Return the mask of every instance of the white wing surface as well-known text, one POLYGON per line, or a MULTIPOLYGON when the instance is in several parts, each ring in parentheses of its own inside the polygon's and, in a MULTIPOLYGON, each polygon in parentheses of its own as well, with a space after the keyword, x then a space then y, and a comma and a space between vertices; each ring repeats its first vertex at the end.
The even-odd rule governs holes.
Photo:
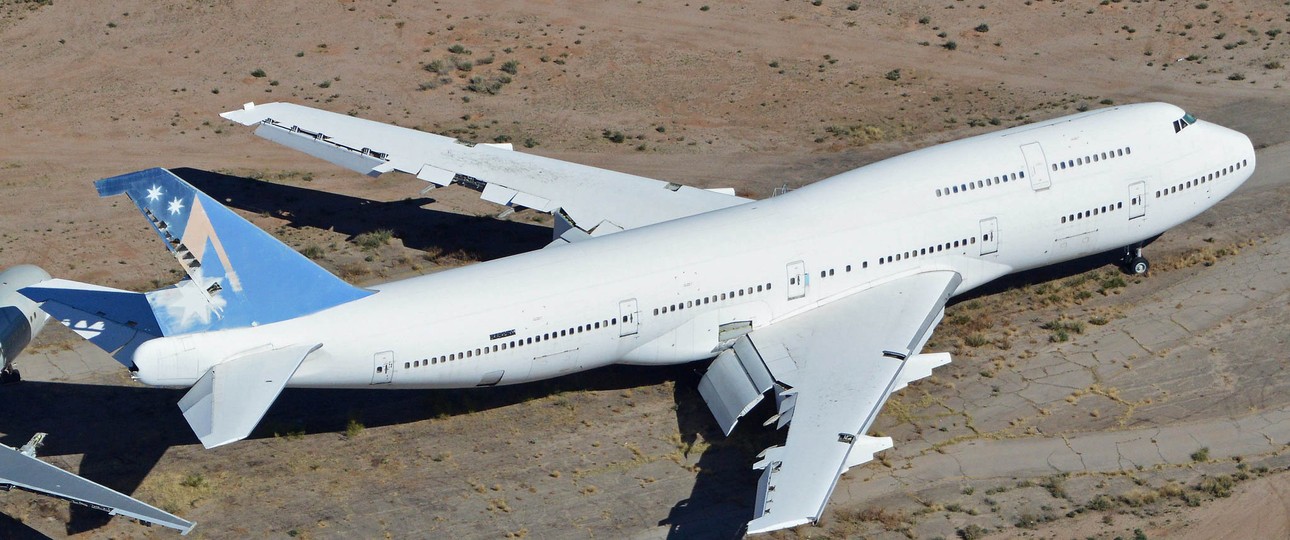
POLYGON ((155 524, 179 530, 183 535, 187 535, 195 526, 194 522, 186 520, 38 459, 35 455, 35 450, 42 442, 45 434, 40 433, 19 450, 0 444, 0 489, 8 490, 14 487, 28 491, 54 497, 117 515, 122 515, 149 524, 155 524))
POLYGON ((221 114, 224 118, 247 125, 258 124, 257 135, 372 177, 390 171, 402 171, 437 185, 446 185, 454 181, 482 191, 483 199, 508 206, 521 206, 555 214, 561 222, 556 231, 557 238, 573 227, 584 233, 567 235, 565 241, 616 232, 741 204, 750 201, 726 192, 701 189, 513 151, 509 145, 476 144, 410 129, 288 103, 272 103, 260 105, 248 104, 242 109, 221 114))
POLYGON ((755 331, 739 339, 732 354, 719 357, 701 383, 703 395, 726 431, 761 396, 768 373, 776 393, 779 426, 790 426, 785 446, 768 448, 754 467, 763 469, 753 521, 748 524, 748 533, 765 532, 817 521, 840 475, 851 467, 872 460, 874 453, 891 447, 891 439, 865 436, 888 396, 911 381, 931 374, 931 369, 949 361, 948 354, 916 355, 943 313, 945 303, 962 279, 952 271, 925 271, 882 284, 755 331))

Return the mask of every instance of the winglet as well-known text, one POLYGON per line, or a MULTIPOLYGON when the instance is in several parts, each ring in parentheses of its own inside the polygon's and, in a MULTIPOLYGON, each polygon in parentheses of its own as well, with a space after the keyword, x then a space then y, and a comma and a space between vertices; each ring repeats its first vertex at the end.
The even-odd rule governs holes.
POLYGON ((206 372, 179 402, 183 414, 205 448, 213 448, 243 439, 251 433, 308 354, 319 348, 321 344, 294 346, 248 354, 216 365, 206 372))

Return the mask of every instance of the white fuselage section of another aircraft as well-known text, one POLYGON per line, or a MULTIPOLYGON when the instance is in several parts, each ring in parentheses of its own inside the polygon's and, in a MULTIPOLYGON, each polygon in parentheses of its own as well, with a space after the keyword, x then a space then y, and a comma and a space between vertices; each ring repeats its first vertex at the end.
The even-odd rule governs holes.
POLYGON ((1007 274, 1141 243, 1193 217, 1236 189, 1254 171, 1254 151, 1246 136, 1203 120, 1177 127, 1185 112, 1169 104, 1142 104, 1094 111, 934 146, 853 170, 774 198, 378 286, 376 294, 301 318, 257 327, 156 339, 141 345, 134 358, 140 381, 158 385, 190 386, 211 366, 242 352, 297 343, 323 343, 301 364, 288 386, 453 388, 532 381, 615 363, 668 364, 711 358, 722 348, 721 325, 761 327, 919 270, 947 268, 963 275, 956 295, 1007 274))

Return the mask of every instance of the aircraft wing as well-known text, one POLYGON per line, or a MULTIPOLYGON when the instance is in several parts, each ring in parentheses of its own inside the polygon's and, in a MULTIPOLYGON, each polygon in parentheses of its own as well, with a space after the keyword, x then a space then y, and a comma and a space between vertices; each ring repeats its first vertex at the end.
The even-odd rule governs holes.
POLYGON ((455 182, 482 190, 482 199, 509 206, 521 206, 555 214, 558 220, 556 235, 568 242, 693 215, 749 202, 731 192, 706 190, 514 151, 509 144, 478 144, 289 103, 247 104, 242 109, 223 113, 222 117, 246 125, 258 124, 256 135, 372 177, 390 171, 401 171, 440 186, 455 182), (570 228, 580 231, 566 236, 570 228))
POLYGON ((761 398, 761 393, 773 386, 778 403, 778 427, 790 426, 785 445, 768 448, 754 467, 763 470, 753 519, 748 525, 747 533, 765 532, 818 521, 840 475, 853 466, 872 460, 874 453, 892 447, 891 439, 866 435, 886 399, 909 382, 930 375, 931 369, 949 361, 949 354, 917 354, 943 314, 944 304, 962 280, 958 273, 947 271, 925 271, 893 280, 754 331, 738 339, 733 348, 718 357, 700 383, 701 392, 726 432, 761 398))
POLYGON ((107 512, 112 515, 122 515, 150 524, 155 524, 179 530, 186 536, 196 524, 178 517, 123 494, 61 469, 36 458, 34 450, 43 438, 43 434, 39 434, 21 450, 0 445, 0 489, 8 490, 14 487, 28 491, 51 496, 107 512))

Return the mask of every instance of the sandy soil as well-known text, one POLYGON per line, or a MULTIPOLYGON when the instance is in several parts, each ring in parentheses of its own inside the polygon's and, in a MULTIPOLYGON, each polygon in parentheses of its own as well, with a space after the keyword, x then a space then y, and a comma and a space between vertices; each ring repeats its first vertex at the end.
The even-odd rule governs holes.
MULTIPOLYGON (((441 2, 0 2, 0 267, 34 262, 63 277, 143 290, 172 282, 178 271, 127 203, 95 198, 91 180, 151 166, 169 166, 349 280, 370 282, 503 256, 544 245, 550 220, 524 212, 496 221, 498 209, 455 187, 422 194, 415 178, 366 179, 265 142, 215 116, 248 101, 288 100, 481 141, 508 140, 527 151, 699 186, 730 186, 757 198, 924 145, 1112 103, 1164 100, 1250 134, 1261 152, 1255 179, 1224 203, 1151 245, 1152 277, 1107 287, 1115 272, 1098 258, 1018 277, 955 304, 931 343, 957 360, 892 401, 878 428, 898 441, 894 451, 843 478, 824 524, 781 536, 950 537, 981 533, 1043 537, 1148 537, 1285 536, 1290 515, 1277 495, 1286 487, 1285 429, 1275 420, 1290 411, 1285 367, 1290 146, 1286 129, 1290 10, 1281 2, 938 3, 749 1, 725 3, 441 2), (366 252, 351 240, 378 228, 395 231, 391 245, 366 252), (1040 325, 1059 319, 1083 324, 1063 343, 1040 325)), ((731 537, 748 516, 756 477, 747 465, 776 436, 748 421, 729 441, 719 436, 694 388, 701 366, 604 370, 535 385, 478 392, 286 392, 250 441, 202 451, 173 406, 182 392, 136 387, 111 359, 54 330, 22 362, 27 382, 0 390, 2 443, 19 445, 35 430, 49 431, 48 460, 201 522, 196 537, 731 537)), ((0 496, 5 534, 79 538, 162 537, 169 533, 24 494, 0 496)))

